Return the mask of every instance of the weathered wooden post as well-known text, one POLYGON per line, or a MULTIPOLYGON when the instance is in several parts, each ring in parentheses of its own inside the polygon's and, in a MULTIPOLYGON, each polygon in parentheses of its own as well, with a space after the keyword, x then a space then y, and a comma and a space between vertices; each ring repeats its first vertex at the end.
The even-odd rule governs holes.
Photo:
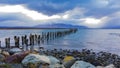
POLYGON ((31 33, 29 37, 30 45, 32 45, 32 35, 31 33))
POLYGON ((36 33, 34 39, 35 37, 35 44, 39 44, 36 42, 38 41, 38 37, 36 33))
POLYGON ((25 45, 24 40, 24 36, 21 37, 22 44, 22 48, 24 51, 24 43, 25 45))
POLYGON ((17 46, 17 38, 18 37, 14 36, 15 46, 16 48, 17 46))
POLYGON ((32 35, 32 45, 36 44, 35 43, 34 39, 35 41, 34 36, 34 35, 32 35))
POLYGON ((17 46, 19 49, 20 45, 20 37, 17 37, 17 46))
POLYGON ((30 42, 30 50, 32 53, 34 49, 35 39, 36 39, 34 35, 30 34, 29 38, 30 42))
POLYGON ((48 32, 47 32, 47 43, 49 40, 50 33, 48 32))
POLYGON ((47 41, 47 33, 44 34, 44 40, 46 44, 47 41))
POLYGON ((22 45, 24 45, 24 36, 21 36, 22 45))
POLYGON ((14 36, 15 46, 15 47, 19 48, 19 40, 20 38, 16 36, 14 36))
POLYGON ((5 38, 5 46, 8 50, 10 47, 10 38, 5 38))
POLYGON ((41 42, 39 41, 41 41, 41 37, 42 36, 38 35, 38 43, 39 47, 41 42))
POLYGON ((6 49, 8 45, 7 42, 7 38, 5 38, 5 47, 6 49))
POLYGON ((10 47, 10 38, 7 39, 8 43, 8 50, 10 47))
POLYGON ((44 33, 42 31, 41 43, 44 44, 44 33))
POLYGON ((1 40, 0 43, 0 49, 2 47, 1 44, 1 40))
POLYGON ((26 51, 28 50, 28 39, 27 38, 25 39, 26 51))

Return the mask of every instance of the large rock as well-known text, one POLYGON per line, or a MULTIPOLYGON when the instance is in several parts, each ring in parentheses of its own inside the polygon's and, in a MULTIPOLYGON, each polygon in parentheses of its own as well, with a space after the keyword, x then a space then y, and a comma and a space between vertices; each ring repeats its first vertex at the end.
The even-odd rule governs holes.
POLYGON ((65 62, 65 63, 75 59, 73 56, 65 56, 65 59, 64 57, 63 62, 65 62))
POLYGON ((15 54, 6 58, 5 61, 5 62, 10 63, 21 63, 21 62, 24 58, 26 56, 29 54, 29 51, 27 51, 17 54, 15 54))
POLYGON ((1 54, 0 55, 0 61, 4 61, 5 60, 5 56, 1 54))
POLYGON ((57 64, 53 65, 50 65, 50 68, 64 68, 66 67, 62 64, 57 64))
POLYGON ((22 64, 25 65, 29 64, 30 63, 36 64, 39 63, 46 63, 50 64, 50 60, 47 56, 35 54, 31 54, 27 55, 22 61, 22 64))
POLYGON ((116 67, 112 64, 109 65, 104 68, 114 68, 116 67))
POLYGON ((109 65, 104 67, 102 66, 98 66, 95 68, 114 68, 116 67, 112 64, 109 65))
POLYGON ((69 68, 77 61, 74 59, 71 60, 67 62, 62 63, 64 64, 65 68, 69 68))
POLYGON ((52 56, 48 56, 48 58, 49 58, 51 63, 50 64, 50 68, 65 68, 63 64, 60 64, 60 62, 57 58, 52 56))
POLYGON ((57 58, 52 56, 48 56, 48 57, 50 61, 51 66, 52 65, 56 64, 60 62, 57 58))
POLYGON ((81 61, 77 61, 70 67, 73 68, 97 68, 95 66, 87 62, 81 61))
POLYGON ((102 66, 98 66, 95 68, 105 68, 102 66))
POLYGON ((2 54, 6 57, 9 57, 10 56, 9 52, 5 51, 2 51, 1 54, 2 54))
POLYGON ((9 52, 12 56, 14 53, 18 53, 23 51, 19 48, 13 48, 9 50, 9 52))

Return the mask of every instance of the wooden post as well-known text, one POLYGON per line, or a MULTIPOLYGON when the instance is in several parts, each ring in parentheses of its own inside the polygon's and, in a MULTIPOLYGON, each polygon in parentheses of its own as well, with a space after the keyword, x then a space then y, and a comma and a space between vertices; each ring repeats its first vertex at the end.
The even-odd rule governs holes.
POLYGON ((24 51, 24 36, 21 37, 22 44, 22 48, 24 51))
POLYGON ((24 37, 23 36, 21 37, 22 45, 24 45, 24 37))
POLYGON ((20 45, 20 39, 21 38, 17 37, 17 46, 19 49, 20 45))
POLYGON ((49 37, 50 33, 48 31, 47 36, 47 43, 49 41, 49 37))
POLYGON ((47 33, 44 34, 44 40, 46 44, 47 41, 47 33))
POLYGON ((10 38, 8 38, 7 42, 8 40, 8 50, 10 47, 10 38))
POLYGON ((7 38, 5 38, 5 48, 7 48, 7 38))
POLYGON ((41 43, 44 44, 44 33, 42 31, 41 43))
POLYGON ((34 40, 34 36, 33 34, 31 38, 32 40, 32 45, 34 45, 35 44, 34 40))
POLYGON ((26 51, 28 50, 28 39, 27 38, 25 39, 26 51))
POLYGON ((1 40, 0 42, 0 49, 1 47, 1 40))
POLYGON ((35 44, 39 44, 36 42, 38 41, 38 37, 36 33, 34 39, 35 37, 35 44))
POLYGON ((16 48, 17 46, 17 38, 18 37, 14 36, 15 46, 16 48))
POLYGON ((19 48, 19 37, 15 36, 14 37, 15 43, 15 47, 19 48))
POLYGON ((5 46, 8 50, 10 47, 10 38, 5 38, 5 46))
POLYGON ((39 47, 41 42, 39 41, 41 41, 41 37, 42 36, 38 35, 38 43, 39 47))
POLYGON ((32 45, 32 35, 31 33, 29 37, 30 45, 32 45))

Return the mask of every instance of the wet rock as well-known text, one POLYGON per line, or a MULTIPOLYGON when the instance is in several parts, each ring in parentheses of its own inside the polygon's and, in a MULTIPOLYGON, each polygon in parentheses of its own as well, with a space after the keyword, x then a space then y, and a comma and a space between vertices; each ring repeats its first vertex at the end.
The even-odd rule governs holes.
POLYGON ((49 60, 50 60, 50 64, 54 65, 55 64, 59 63, 60 62, 57 58, 52 56, 48 56, 49 60))
POLYGON ((9 50, 10 55, 13 55, 14 53, 18 53, 23 51, 19 48, 13 48, 9 50))
POLYGON ((2 54, 6 57, 10 56, 9 52, 5 51, 2 51, 1 54, 2 54))
POLYGON ((50 68, 64 68, 66 67, 62 64, 57 64, 53 65, 50 65, 50 68))
POLYGON ((34 54, 30 54, 28 55, 22 60, 22 64, 25 65, 29 64, 30 63, 36 64, 41 63, 46 63, 50 64, 50 61, 48 57, 43 55, 34 54))
POLYGON ((5 56, 1 54, 0 55, 0 60, 1 62, 5 60, 5 56))
POLYGON ((21 62, 24 58, 26 56, 29 54, 29 51, 27 51, 17 54, 15 54, 6 58, 5 61, 5 62, 10 63, 21 63, 21 62))
POLYGON ((98 66, 95 68, 114 68, 116 67, 112 64, 109 65, 104 67, 102 66, 98 66))
POLYGON ((72 66, 71 68, 97 68, 95 66, 87 62, 81 61, 76 61, 72 66))

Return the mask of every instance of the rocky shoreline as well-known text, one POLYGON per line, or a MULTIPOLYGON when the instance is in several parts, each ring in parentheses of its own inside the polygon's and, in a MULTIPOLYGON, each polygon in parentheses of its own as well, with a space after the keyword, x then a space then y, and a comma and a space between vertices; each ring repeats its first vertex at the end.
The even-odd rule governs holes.
MULTIPOLYGON (((94 68, 92 67, 99 68, 108 68, 105 66, 109 66, 110 64, 110 68, 120 68, 120 56, 111 53, 105 52, 102 51, 97 53, 91 50, 85 49, 80 50, 82 51, 75 50, 61 49, 45 50, 46 49, 34 50, 33 52, 29 51, 13 51, 13 53, 8 52, 1 49, 0 52, 0 68, 16 68, 17 65, 17 68, 57 68, 53 66, 63 66, 60 68, 75 68, 75 65, 73 64, 78 63, 76 64, 80 63, 79 65, 84 63, 85 64, 89 66, 90 64, 90 68, 94 68)), ((85 68, 84 66, 83 68, 85 68)))

